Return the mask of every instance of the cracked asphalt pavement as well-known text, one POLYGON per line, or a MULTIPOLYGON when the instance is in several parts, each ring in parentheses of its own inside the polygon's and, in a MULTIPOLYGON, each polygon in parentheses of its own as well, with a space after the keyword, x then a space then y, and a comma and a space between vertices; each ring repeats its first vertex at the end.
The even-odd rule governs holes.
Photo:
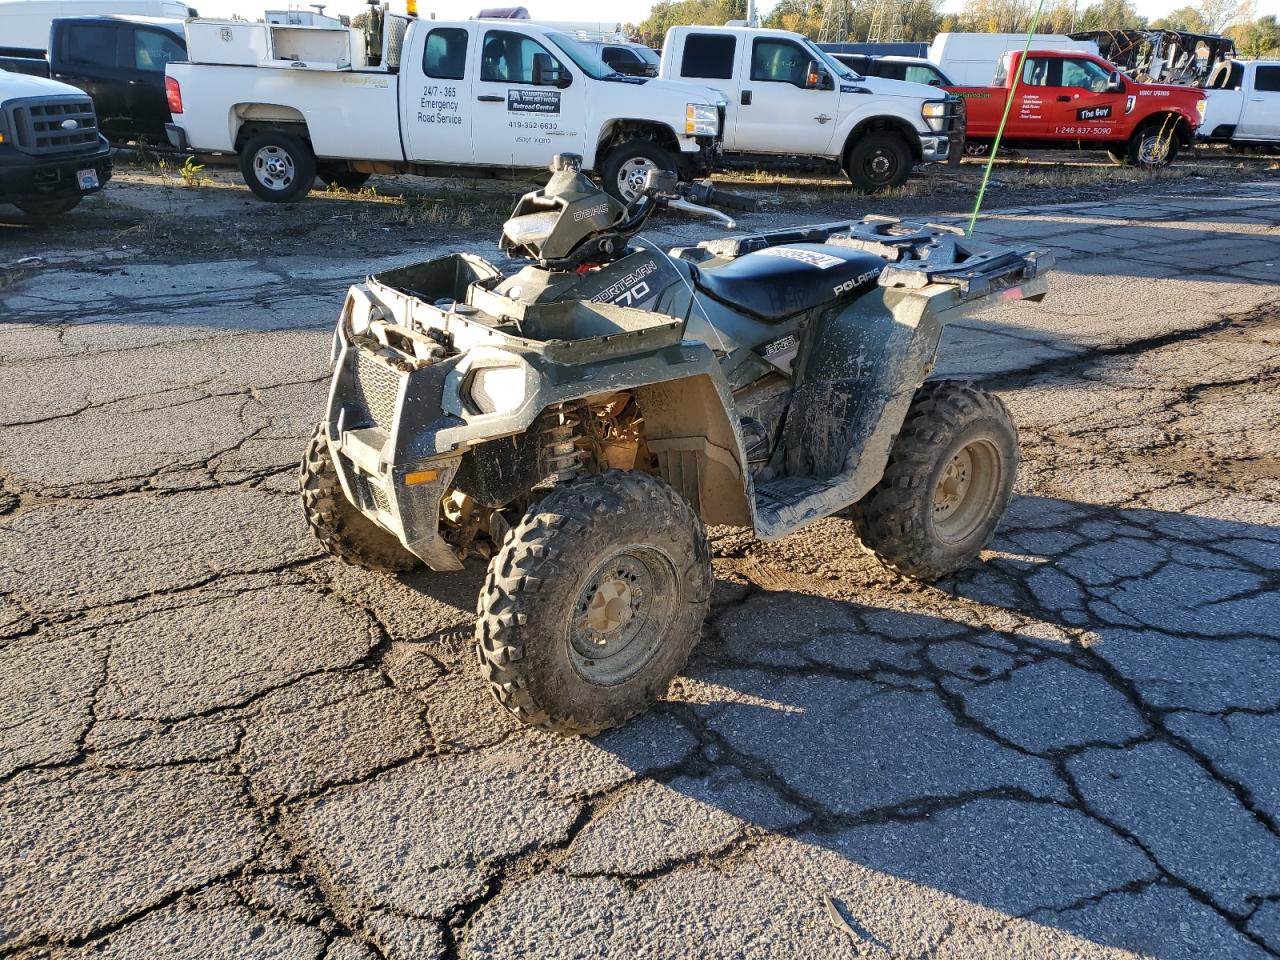
MULTIPOLYGON (((632 725, 593 740, 565 740, 520 727, 495 708, 474 667, 470 636, 481 568, 389 579, 323 557, 305 531, 295 492, 295 462, 323 404, 330 330, 346 286, 364 272, 440 251, 309 247, 275 252, 269 234, 240 260, 168 260, 76 233, 93 211, 78 211, 25 265, 23 234, 0 239, 0 956, 321 960, 555 957, 1073 957, 1262 958, 1280 955, 1280 182, 1159 185, 1144 195, 990 213, 979 235, 1053 248, 1060 263, 1044 303, 1005 305, 948 330, 940 373, 976 377, 998 390, 1020 424, 1023 461, 1016 499, 983 562, 934 587, 894 579, 860 549, 848 522, 832 518, 777 544, 715 530, 716 602, 699 649, 662 704, 632 725)), ((713 234, 703 223, 667 219, 653 235, 666 242, 713 234)), ((744 228, 823 218, 803 210, 746 219, 744 228)))

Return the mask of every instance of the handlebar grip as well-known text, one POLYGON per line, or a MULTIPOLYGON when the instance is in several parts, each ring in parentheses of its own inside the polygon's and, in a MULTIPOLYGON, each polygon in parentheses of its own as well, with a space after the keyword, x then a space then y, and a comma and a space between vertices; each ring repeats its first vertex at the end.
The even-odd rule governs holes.
POLYGON ((758 208, 758 202, 755 198, 723 191, 717 189, 712 194, 708 201, 711 205, 720 206, 746 212, 755 212, 758 208))

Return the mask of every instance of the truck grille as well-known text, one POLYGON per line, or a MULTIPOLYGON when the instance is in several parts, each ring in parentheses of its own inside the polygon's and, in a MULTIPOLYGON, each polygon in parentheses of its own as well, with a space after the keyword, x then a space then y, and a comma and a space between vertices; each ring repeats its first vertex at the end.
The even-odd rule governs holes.
POLYGON ((98 144, 99 135, 93 104, 89 98, 59 96, 42 98, 27 98, 11 101, 5 108, 17 149, 27 154, 40 156, 71 152, 98 144))
POLYGON ((356 374, 357 398, 377 427, 385 431, 390 431, 394 421, 402 376, 393 369, 380 362, 370 354, 360 351, 357 357, 356 374))

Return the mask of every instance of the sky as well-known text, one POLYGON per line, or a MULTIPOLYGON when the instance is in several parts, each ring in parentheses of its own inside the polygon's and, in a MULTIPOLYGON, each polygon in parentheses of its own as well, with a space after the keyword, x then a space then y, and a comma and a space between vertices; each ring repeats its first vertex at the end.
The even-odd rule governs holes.
MULTIPOLYGON (((535 19, 589 23, 598 23, 602 5, 598 0, 469 0, 465 3, 442 3, 420 0, 419 13, 424 17, 434 13, 437 19, 466 18, 474 15, 483 7, 494 6, 524 5, 535 19)), ((188 0, 204 16, 228 16, 235 13, 255 20, 264 9, 308 8, 302 1, 273 3, 268 0, 188 0)), ((653 0, 614 0, 606 6, 619 22, 641 22, 646 16, 653 0)), ((1139 13, 1154 20, 1175 8, 1187 5, 1192 0, 1135 0, 1139 13)), ((331 15, 342 13, 355 14, 366 8, 362 0, 329 0, 325 11, 331 15)), ((1257 15, 1270 14, 1280 16, 1280 0, 1255 0, 1257 15)), ((776 0, 757 0, 760 14, 764 15, 776 0)), ((962 0, 944 0, 944 10, 959 10, 962 0)), ((389 0, 394 11, 404 11, 404 0, 389 0)), ((1081 7, 1086 6, 1089 0, 1080 0, 1081 7)))

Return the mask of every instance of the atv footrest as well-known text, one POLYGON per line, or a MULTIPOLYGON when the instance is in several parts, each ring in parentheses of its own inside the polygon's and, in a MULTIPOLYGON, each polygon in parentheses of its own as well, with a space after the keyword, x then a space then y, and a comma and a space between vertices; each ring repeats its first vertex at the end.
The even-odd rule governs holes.
POLYGON ((802 524, 834 513, 843 506, 841 489, 845 482, 843 478, 825 479, 803 477, 784 477, 758 484, 755 489, 756 524, 761 536, 767 539, 783 535, 802 524))

